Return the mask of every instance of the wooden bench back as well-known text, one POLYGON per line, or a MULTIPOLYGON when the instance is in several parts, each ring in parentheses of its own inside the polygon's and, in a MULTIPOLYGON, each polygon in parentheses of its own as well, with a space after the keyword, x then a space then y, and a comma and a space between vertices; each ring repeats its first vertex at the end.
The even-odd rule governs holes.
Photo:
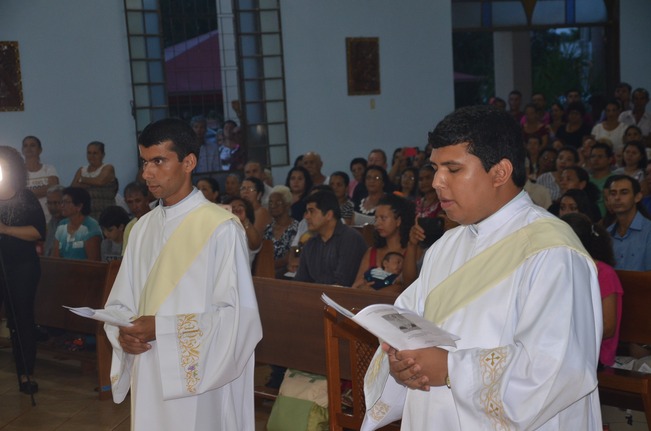
POLYGON ((274 245, 272 240, 267 239, 262 241, 262 245, 253 262, 252 269, 252 274, 255 276, 262 277, 275 278, 275 268, 274 245))
MULTIPOLYGON (((256 349, 256 361, 326 375, 326 368, 323 312, 325 305, 320 298, 323 292, 343 306, 351 309, 355 308, 360 309, 373 303, 393 303, 397 297, 396 293, 363 290, 327 285, 253 277, 263 331, 263 337, 256 349)), ((351 378, 347 374, 343 378, 351 378)), ((342 360, 347 361, 342 355, 342 360)))
POLYGON ((37 324, 71 331, 92 334, 96 333, 97 321, 80 317, 63 308, 63 305, 77 307, 103 308, 120 265, 120 261, 114 261, 110 263, 49 257, 41 257, 41 278, 39 282, 35 303, 35 316, 37 324))
POLYGON ((619 338, 621 342, 631 342, 639 344, 651 344, 651 314, 649 310, 651 307, 651 271, 642 272, 617 270, 617 274, 623 287, 624 294, 622 298, 622 314, 619 338))

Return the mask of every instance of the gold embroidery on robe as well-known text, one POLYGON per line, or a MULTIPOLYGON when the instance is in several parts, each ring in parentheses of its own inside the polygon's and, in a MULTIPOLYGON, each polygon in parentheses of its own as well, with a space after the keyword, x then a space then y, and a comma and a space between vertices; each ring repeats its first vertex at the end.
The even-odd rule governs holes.
POLYGON ((499 348, 483 350, 480 356, 480 368, 483 388, 481 390, 479 396, 480 403, 486 414, 490 419, 494 430, 510 430, 510 425, 504 414, 504 408, 500 396, 500 384, 502 375, 506 367, 508 350, 504 347, 499 348))
POLYGON ((379 402, 375 403, 369 413, 370 417, 376 421, 380 422, 379 421, 384 418, 390 409, 389 405, 382 401, 377 401, 379 402))
POLYGON ((177 325, 177 334, 180 351, 180 364, 185 376, 186 390, 191 393, 196 393, 196 387, 200 381, 199 364, 199 349, 203 332, 200 330, 196 314, 187 314, 178 316, 177 325))

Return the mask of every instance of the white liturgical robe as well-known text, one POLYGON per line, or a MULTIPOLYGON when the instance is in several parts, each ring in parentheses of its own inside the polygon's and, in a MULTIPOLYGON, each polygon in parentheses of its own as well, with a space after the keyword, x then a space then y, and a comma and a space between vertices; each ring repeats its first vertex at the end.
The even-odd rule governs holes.
MULTIPOLYGON (((441 324, 444 329, 460 337, 456 348, 449 348, 448 369, 451 386, 431 387, 429 392, 407 389, 390 376, 383 385, 384 395, 367 412, 363 430, 374 429, 388 410, 385 421, 393 414, 402 417, 402 429, 418 431, 436 429, 450 431, 465 430, 600 430, 602 426, 596 376, 596 371, 602 332, 602 316, 599 288, 595 266, 585 252, 569 246, 558 246, 545 249, 525 258, 497 284, 448 316, 441 324)), ((448 232, 428 250, 419 278, 397 299, 396 305, 424 314, 427 297, 445 279, 487 248, 538 219, 552 216, 532 203, 526 193, 521 193, 496 213, 475 225, 461 226, 448 232)), ((478 287, 484 282, 483 273, 474 275, 478 287)))
MULTIPOLYGON (((156 312, 156 340, 151 341, 152 349, 136 356, 122 350, 117 340, 119 328, 105 324, 106 332, 113 346, 111 377, 114 401, 122 402, 131 388, 132 430, 143 431, 254 430, 253 383, 255 347, 262 335, 261 327, 249 265, 246 242, 242 226, 234 219, 228 219, 215 228, 203 247, 180 278, 178 283, 156 312)), ((119 310, 127 317, 137 316, 142 291, 159 254, 172 234, 190 212, 208 202, 195 188, 192 193, 178 204, 168 207, 159 206, 141 218, 133 228, 120 270, 105 307, 119 310)))

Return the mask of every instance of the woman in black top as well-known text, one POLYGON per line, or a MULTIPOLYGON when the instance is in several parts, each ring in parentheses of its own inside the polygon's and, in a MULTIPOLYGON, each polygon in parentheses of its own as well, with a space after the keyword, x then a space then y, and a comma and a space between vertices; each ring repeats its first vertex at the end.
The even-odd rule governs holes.
POLYGON ((9 325, 16 368, 20 391, 28 394, 38 392, 38 385, 32 378, 36 354, 36 346, 34 322, 34 299, 40 276, 40 264, 36 249, 36 241, 45 237, 45 219, 43 211, 36 196, 26 188, 27 171, 21 156, 14 148, 0 145, 0 168, 2 174, 0 184, 0 301, 4 303, 9 325))

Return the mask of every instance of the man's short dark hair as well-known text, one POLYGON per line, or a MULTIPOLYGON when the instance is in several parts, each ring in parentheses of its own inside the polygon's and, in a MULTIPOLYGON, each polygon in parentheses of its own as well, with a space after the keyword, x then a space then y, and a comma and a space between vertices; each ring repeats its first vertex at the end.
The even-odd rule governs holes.
POLYGON ((147 185, 144 183, 136 181, 130 183, 125 187, 124 192, 125 197, 129 194, 138 193, 145 197, 147 197, 149 191, 147 185))
POLYGON ((328 211, 332 211, 335 220, 339 220, 341 217, 341 212, 339 203, 334 193, 327 191, 319 191, 308 196, 305 200, 306 206, 310 203, 315 203, 317 208, 321 211, 323 215, 326 215, 328 211))
POLYGON ((350 178, 348 174, 342 171, 334 171, 330 176, 331 179, 333 176, 337 176, 341 178, 342 178, 343 181, 345 186, 348 187, 348 186, 350 182, 350 178))
POLYGON ((119 206, 109 206, 104 209, 101 213, 98 220, 100 227, 105 228, 125 226, 129 223, 130 219, 128 214, 125 209, 119 206))
POLYGON ((87 190, 79 187, 68 187, 63 190, 63 195, 68 195, 71 199, 74 206, 82 205, 81 213, 86 216, 90 214, 91 210, 91 196, 87 190))
POLYGON ((372 149, 369 153, 369 155, 372 153, 378 153, 382 155, 385 165, 387 162, 387 157, 386 153, 383 149, 377 148, 376 149, 372 149))
POLYGON ((503 159, 509 160, 513 166, 512 179, 516 187, 523 187, 526 181, 525 159, 526 155, 525 147, 522 143, 522 133, 520 125, 514 120, 511 114, 491 106, 479 105, 461 108, 446 116, 429 135, 429 142, 434 149, 459 144, 468 144, 468 153, 474 155, 479 158, 486 172, 503 159))
MULTIPOLYGON (((27 135, 29 136, 24 137, 22 141, 24 143, 25 140, 30 139, 34 140, 37 144, 40 150, 41 148, 42 150, 42 144, 40 140, 40 139, 35 136, 31 135, 27 135)), ((647 94, 648 96, 648 93, 647 94)))
POLYGON ((357 164, 361 164, 365 169, 367 166, 367 160, 363 158, 358 157, 353 159, 352 159, 349 165, 349 167, 351 170, 353 166, 357 164))
POLYGON ((197 184, 200 181, 205 181, 210 184, 212 191, 221 193, 220 186, 218 180, 214 178, 209 176, 204 176, 206 177, 202 177, 197 180, 197 184))
MULTIPOLYGON (((640 87, 638 88, 637 88, 633 91, 632 96, 633 96, 638 93, 643 95, 646 99, 649 99, 649 92, 644 88, 640 87)), ((40 146, 40 142, 39 140, 39 144, 40 146)), ((35 137, 34 139, 36 139, 35 137)))
POLYGON ((191 126, 182 120, 174 118, 167 118, 148 124, 138 138, 138 144, 148 148, 154 145, 159 145, 167 141, 171 141, 172 145, 171 150, 175 152, 180 162, 191 153, 198 157, 198 146, 197 137, 191 126))
POLYGON ((605 153, 608 158, 613 157, 614 154, 613 150, 611 146, 605 143, 601 142, 596 142, 592 147, 590 151, 591 154, 595 149, 602 149, 606 152, 605 153))
POLYGON ((586 112, 585 107, 582 102, 571 102, 567 107, 566 111, 568 114, 572 111, 575 111, 581 114, 581 116, 585 115, 586 112))
POLYGON ((618 82, 620 83, 616 84, 615 89, 626 88, 628 89, 629 93, 630 93, 632 89, 631 85, 625 82, 618 82))
POLYGON ((606 181, 604 185, 604 190, 609 190, 613 182, 625 180, 629 182, 635 195, 641 192, 641 187, 640 182, 636 179, 628 175, 622 174, 616 174, 618 175, 613 175, 609 177, 606 181))

